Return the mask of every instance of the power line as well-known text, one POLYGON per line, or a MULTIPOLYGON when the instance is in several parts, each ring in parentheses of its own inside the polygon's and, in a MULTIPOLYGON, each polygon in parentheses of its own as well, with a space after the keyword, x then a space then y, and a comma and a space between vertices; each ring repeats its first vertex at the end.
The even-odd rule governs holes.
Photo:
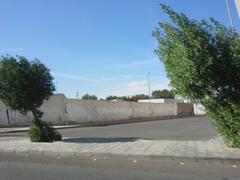
POLYGON ((240 0, 235 0, 235 3, 239 17, 240 19, 240 0))
POLYGON ((151 95, 150 82, 150 72, 148 72, 148 85, 149 97, 149 101, 151 104, 151 95))
POLYGON ((226 0, 226 4, 228 12, 229 19, 230 21, 231 26, 235 31, 235 29, 232 16, 230 7, 229 2, 229 0, 226 0))

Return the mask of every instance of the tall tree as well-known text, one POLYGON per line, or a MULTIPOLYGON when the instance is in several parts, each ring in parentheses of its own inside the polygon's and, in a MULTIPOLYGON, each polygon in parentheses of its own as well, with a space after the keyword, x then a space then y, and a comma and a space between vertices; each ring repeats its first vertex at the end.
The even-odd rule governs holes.
POLYGON ((172 21, 169 23, 160 23, 152 35, 158 40, 159 45, 156 51, 164 65, 171 82, 171 86, 182 96, 196 102, 202 103, 205 107, 209 115, 220 132, 223 136, 225 141, 230 145, 236 147, 240 147, 240 37, 238 33, 232 29, 222 25, 214 19, 198 21, 190 19, 185 15, 181 13, 177 13, 167 6, 161 5, 163 12, 167 14, 172 21))
POLYGON ((116 96, 109 96, 105 99, 108 100, 115 100, 130 101, 138 101, 140 99, 149 99, 149 96, 144 94, 136 94, 138 95, 128 96, 118 96, 120 97, 116 96))
POLYGON ((41 64, 39 60, 29 61, 25 57, 19 56, 14 57, 8 56, 2 56, 0 59, 0 99, 9 107, 14 110, 18 110, 25 115, 29 111, 31 111, 34 117, 34 129, 39 132, 33 139, 30 133, 30 137, 32 141, 51 141, 61 139, 60 134, 58 134, 49 126, 45 123, 41 121, 42 113, 39 108, 42 104, 44 100, 49 98, 52 94, 54 90, 54 86, 52 80, 53 79, 50 73, 48 68, 41 64))
POLYGON ((82 96, 82 99, 85 100, 97 100, 98 99, 96 95, 95 95, 86 94, 82 96))
POLYGON ((166 89, 162 89, 164 90, 156 90, 152 92, 152 97, 155 98, 171 98, 171 99, 175 97, 175 95, 173 91, 171 89, 170 91, 166 89))
POLYGON ((118 99, 118 97, 116 96, 109 95, 111 96, 106 97, 106 101, 107 99, 108 101, 118 99))

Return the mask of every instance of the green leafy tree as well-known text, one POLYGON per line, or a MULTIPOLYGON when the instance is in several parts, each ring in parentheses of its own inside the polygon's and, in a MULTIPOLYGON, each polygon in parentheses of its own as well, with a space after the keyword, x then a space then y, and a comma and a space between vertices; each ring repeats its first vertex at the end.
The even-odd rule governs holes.
POLYGON ((153 33, 154 37, 158 40, 159 46, 156 51, 166 68, 167 74, 170 79, 172 87, 174 87, 177 93, 195 102, 202 103, 219 131, 223 136, 226 143, 234 147, 240 147, 240 37, 237 32, 222 25, 214 19, 198 21, 190 19, 185 15, 181 13, 177 13, 167 6, 161 5, 162 10, 170 17, 172 23, 159 23, 159 25, 153 33))
POLYGON ((82 96, 82 99, 85 100, 97 100, 98 99, 96 95, 95 95, 86 94, 82 96))
POLYGON ((118 99, 120 97, 109 95, 111 96, 106 97, 106 101, 107 99, 108 101, 118 99))
POLYGON ((125 101, 138 101, 140 99, 149 99, 149 96, 144 94, 136 94, 138 95, 128 96, 119 96, 121 97, 115 96, 109 96, 105 99, 108 100, 116 100, 114 99, 125 101))
POLYGON ((142 94, 139 94, 132 96, 133 101, 138 101, 140 99, 149 99, 149 95, 142 94))
POLYGON ((170 91, 166 89, 162 89, 164 90, 157 90, 152 92, 152 97, 155 98, 171 98, 171 99, 175 97, 175 95, 173 91, 174 90, 170 90, 170 91))
POLYGON ((49 141, 58 140, 62 137, 52 128, 46 123, 40 120, 43 114, 39 109, 45 99, 48 99, 54 90, 54 86, 52 82, 52 77, 50 74, 48 69, 36 59, 33 61, 29 61, 25 57, 19 56, 14 57, 8 56, 2 56, 0 59, 0 99, 9 107, 14 110, 19 110, 22 114, 26 114, 29 111, 33 113, 34 119, 33 123, 31 127, 35 126, 35 130, 30 129, 29 134, 32 141, 49 141), (37 131, 38 136, 32 135, 37 131))

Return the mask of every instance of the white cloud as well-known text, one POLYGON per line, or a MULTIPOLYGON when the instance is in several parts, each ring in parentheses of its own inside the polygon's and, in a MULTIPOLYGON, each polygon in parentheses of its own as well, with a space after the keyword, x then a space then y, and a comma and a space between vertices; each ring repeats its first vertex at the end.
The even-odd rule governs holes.
POLYGON ((12 52, 19 51, 23 51, 25 49, 21 48, 5 48, 7 49, 2 49, 2 51, 8 51, 12 52))
MULTIPOLYGON (((125 96, 140 94, 148 94, 148 82, 146 81, 135 81, 127 83, 121 85, 117 88, 114 89, 116 90, 110 90, 103 92, 105 93, 99 94, 99 96, 104 98, 110 95, 125 96)), ((151 88, 151 92, 155 90, 168 89, 170 89, 169 85, 169 81, 165 81, 163 82, 157 82, 151 83, 150 88, 151 88)))
POLYGON ((131 65, 143 65, 150 64, 154 64, 158 62, 159 62, 157 58, 155 58, 151 60, 139 61, 134 61, 129 64, 131 65))
POLYGON ((128 63, 116 64, 113 65, 109 67, 113 68, 126 68, 137 67, 141 66, 146 65, 156 64, 160 62, 159 61, 157 57, 152 58, 147 60, 144 60, 132 61, 128 63))
POLYGON ((65 78, 72 79, 80 80, 92 82, 96 82, 96 80, 89 78, 81 76, 75 75, 70 74, 62 73, 53 72, 52 74, 57 77, 65 78))
POLYGON ((139 89, 147 86, 147 81, 134 81, 136 82, 131 82, 124 85, 125 88, 131 88, 135 89, 138 88, 139 89))
POLYGON ((95 78, 92 78, 76 75, 64 73, 54 72, 52 74, 57 77, 64 78, 79 80, 91 82, 97 82, 110 81, 114 81, 128 79, 132 79, 140 77, 144 77, 140 75, 127 75, 112 77, 95 78))

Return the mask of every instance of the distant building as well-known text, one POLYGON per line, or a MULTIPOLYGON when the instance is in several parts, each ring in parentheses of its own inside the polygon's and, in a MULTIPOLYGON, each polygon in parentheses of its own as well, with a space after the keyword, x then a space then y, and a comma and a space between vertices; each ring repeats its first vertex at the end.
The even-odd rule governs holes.
POLYGON ((182 99, 169 99, 171 98, 167 99, 169 98, 163 99, 165 98, 162 98, 158 99, 141 99, 137 101, 139 102, 143 102, 147 103, 151 102, 152 103, 178 103, 176 102, 180 103, 184 103, 184 100, 182 99))
POLYGON ((118 101, 123 101, 120 99, 113 99, 109 101, 115 101, 113 102, 118 101))
MULTIPOLYGON (((174 99, 162 99, 164 98, 156 99, 144 99, 138 100, 138 102, 149 103, 192 103, 189 100, 185 99, 180 96, 178 96, 176 95, 174 99)), ((204 115, 206 114, 204 106, 200 104, 193 104, 194 112, 195 115, 204 115)))
MULTIPOLYGON (((206 113, 205 109, 203 105, 198 103, 196 104, 197 103, 193 103, 194 110, 194 114, 197 115, 205 115, 206 113)), ((183 99, 184 103, 191 103, 191 101, 182 97, 178 95, 176 95, 175 98, 183 99)))

